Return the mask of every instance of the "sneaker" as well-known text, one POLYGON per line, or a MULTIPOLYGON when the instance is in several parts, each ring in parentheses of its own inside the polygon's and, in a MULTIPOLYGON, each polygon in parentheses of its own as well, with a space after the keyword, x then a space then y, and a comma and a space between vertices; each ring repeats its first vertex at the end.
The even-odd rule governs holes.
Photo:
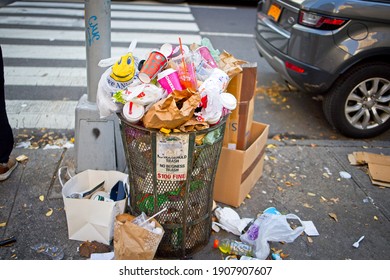
POLYGON ((10 160, 6 163, 0 163, 0 181, 3 181, 9 178, 9 177, 15 168, 17 167, 18 163, 15 158, 15 157, 10 156, 9 159, 10 160))

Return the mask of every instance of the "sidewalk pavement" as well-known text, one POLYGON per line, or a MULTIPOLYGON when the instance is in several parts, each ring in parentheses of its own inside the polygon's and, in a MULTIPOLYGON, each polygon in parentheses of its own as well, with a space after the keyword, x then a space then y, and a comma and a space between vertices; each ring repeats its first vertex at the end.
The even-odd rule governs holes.
MULTIPOLYGON (((272 242, 270 247, 282 252, 288 260, 342 260, 346 259, 379 260, 390 260, 390 189, 373 185, 367 173, 367 166, 351 166, 346 155, 355 151, 363 151, 390 155, 390 141, 287 140, 279 141, 268 139, 263 175, 256 184, 248 197, 240 207, 234 208, 242 218, 254 218, 265 209, 272 206, 284 214, 291 213, 298 215, 301 220, 313 221, 320 235, 311 238, 304 234, 291 243, 272 242), (339 175, 339 171, 346 171, 353 177, 349 179, 343 178, 339 175), (362 236, 365 236, 358 249, 351 245, 362 236)), ((25 155, 29 158, 26 163, 20 164, 9 179, 0 183, 0 241, 15 235, 17 241, 10 246, 0 247, 0 260, 50 260, 49 256, 38 252, 31 248, 43 243, 58 247, 64 251, 64 259, 70 260, 85 259, 78 253, 78 247, 82 242, 68 239, 66 218, 60 185, 56 177, 58 168, 65 165, 69 167, 74 166, 74 148, 49 150, 39 149, 32 150, 19 148, 14 150, 15 155, 25 155), (42 194, 45 200, 38 199, 42 194), (53 214, 48 213, 51 208, 53 214)), ((201 250, 188 258, 200 260, 213 259, 219 260, 226 257, 211 245, 215 238, 230 237, 238 240, 238 237, 222 230, 217 233, 212 232, 209 243, 201 250)), ((229 206, 217 203, 221 206, 229 206)))

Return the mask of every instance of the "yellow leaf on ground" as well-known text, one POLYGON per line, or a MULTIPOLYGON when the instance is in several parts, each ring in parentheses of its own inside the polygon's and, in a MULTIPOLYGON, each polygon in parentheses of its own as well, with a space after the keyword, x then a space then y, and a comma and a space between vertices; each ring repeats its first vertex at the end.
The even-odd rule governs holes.
POLYGON ((326 202, 327 200, 325 197, 321 196, 321 199, 326 202))
POLYGON ((374 220, 376 220, 376 221, 380 219, 376 216, 374 216, 374 220))
POLYGON ((309 196, 313 196, 313 197, 317 195, 314 193, 308 192, 307 195, 309 196))
POLYGON ((330 200, 335 203, 338 203, 339 202, 339 198, 331 198, 330 200))
POLYGON ((51 208, 49 208, 49 210, 46 214, 47 217, 51 216, 53 213, 53 209, 51 208))
POLYGON ((44 201, 45 198, 44 195, 40 195, 39 198, 40 201, 44 201))
POLYGON ((311 237, 307 236, 307 239, 309 243, 313 243, 313 239, 311 237))
POLYGON ((307 208, 313 208, 313 206, 307 203, 304 203, 303 206, 307 208))
POLYGON ((247 193, 246 198, 251 199, 251 197, 249 193, 248 195, 247 193))
POLYGON ((1 223, 0 222, 0 227, 5 227, 7 223, 5 222, 1 223))
POLYGON ((334 213, 329 213, 328 215, 332 218, 337 222, 338 222, 338 219, 336 214, 334 213))
POLYGON ((280 256, 282 259, 285 259, 289 257, 289 254, 287 254, 281 253, 280 256))
POLYGON ((268 144, 267 147, 269 149, 276 148, 276 145, 272 144, 268 144))

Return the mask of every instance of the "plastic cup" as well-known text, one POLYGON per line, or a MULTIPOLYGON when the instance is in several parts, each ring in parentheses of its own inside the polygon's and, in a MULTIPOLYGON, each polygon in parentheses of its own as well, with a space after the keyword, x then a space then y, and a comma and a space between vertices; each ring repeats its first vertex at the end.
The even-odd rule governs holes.
POLYGON ((157 80, 163 89, 167 90, 168 94, 172 93, 175 90, 179 90, 179 91, 183 90, 182 85, 181 87, 179 76, 177 71, 171 68, 168 69, 163 71, 158 74, 158 78, 157 80))
POLYGON ((138 104, 133 102, 128 102, 124 105, 123 110, 123 115, 125 119, 131 123, 136 123, 141 120, 144 115, 145 111, 144 106, 138 104))
POLYGON ((180 83, 184 90, 185 89, 190 89, 194 91, 198 90, 197 89, 197 82, 195 69, 193 55, 191 54, 187 54, 183 56, 181 55, 177 57, 171 59, 171 66, 178 72, 180 83))
POLYGON ((145 61, 139 73, 139 80, 144 83, 150 83, 151 80, 155 78, 160 71, 164 68, 167 63, 167 59, 164 54, 158 51, 152 51, 149 55, 148 59, 145 61))
POLYGON ((196 52, 199 52, 201 56, 207 63, 207 64, 213 68, 218 68, 218 66, 211 54, 209 50, 206 46, 202 46, 197 49, 196 48, 196 52))

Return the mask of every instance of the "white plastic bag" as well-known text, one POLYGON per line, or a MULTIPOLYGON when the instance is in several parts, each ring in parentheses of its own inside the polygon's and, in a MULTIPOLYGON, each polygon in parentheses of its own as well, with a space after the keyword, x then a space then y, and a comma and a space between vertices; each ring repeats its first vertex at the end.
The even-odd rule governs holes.
POLYGON ((240 236, 241 241, 255 246, 256 257, 260 259, 266 259, 270 252, 270 247, 268 242, 285 242, 290 243, 294 241, 305 229, 303 225, 292 229, 287 219, 296 219, 300 222, 300 218, 293 214, 281 215, 270 214, 266 213, 258 217, 254 223, 249 227, 248 231, 240 236))

